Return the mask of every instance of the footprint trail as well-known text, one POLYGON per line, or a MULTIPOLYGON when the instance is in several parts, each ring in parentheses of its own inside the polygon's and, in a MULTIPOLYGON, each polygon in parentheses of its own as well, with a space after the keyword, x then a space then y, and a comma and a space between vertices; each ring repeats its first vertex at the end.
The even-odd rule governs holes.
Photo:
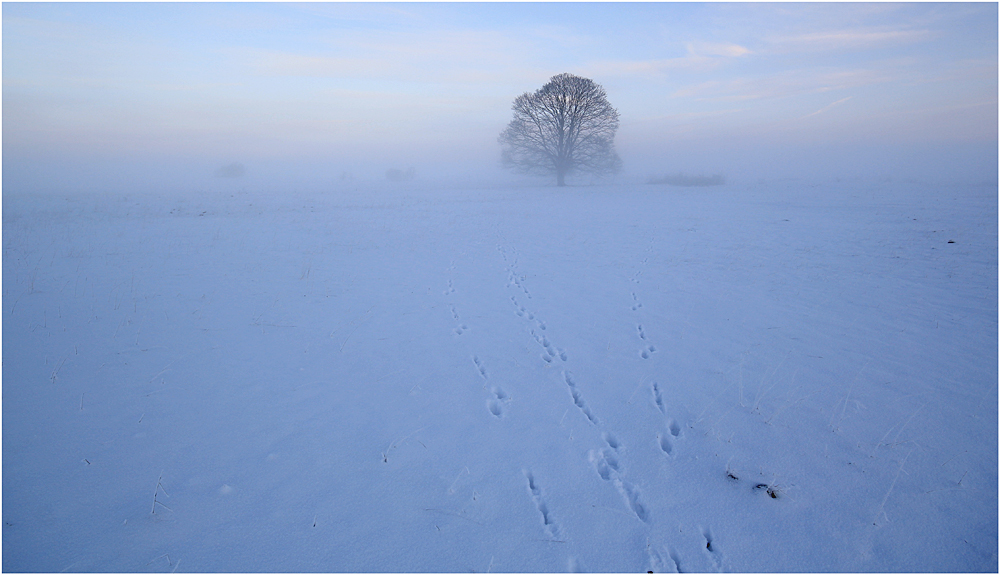
POLYGON ((648 510, 641 500, 639 488, 623 479, 624 470, 620 462, 619 456, 623 446, 611 433, 605 432, 603 438, 607 446, 599 450, 591 450, 588 455, 589 460, 602 480, 611 482, 622 496, 626 506, 641 522, 648 522, 649 518, 648 510))
POLYGON ((532 473, 525 469, 523 472, 527 481, 530 494, 533 501, 541 516, 543 528, 552 539, 558 539, 560 535, 561 530, 555 521, 544 498, 543 494, 532 473))
POLYGON ((564 380, 568 387, 574 404, 587 418, 592 424, 597 425, 598 421, 591 410, 584 401, 582 396, 579 390, 576 386, 569 372, 563 372, 564 380))
MULTIPOLYGON (((509 396, 500 386, 494 386, 491 390, 486 405, 488 412, 497 419, 503 419, 507 405, 512 401, 509 396)), ((469 326, 462 322, 455 305, 448 303, 452 318, 456 323, 453 333, 460 336, 469 331, 469 326)), ((489 379, 486 367, 478 355, 473 354, 471 358, 477 372, 483 381, 483 389, 486 390, 489 379)), ((456 292, 453 281, 448 279, 448 287, 442 294, 449 297, 456 292)), ((455 269, 453 261, 449 271, 455 269)))

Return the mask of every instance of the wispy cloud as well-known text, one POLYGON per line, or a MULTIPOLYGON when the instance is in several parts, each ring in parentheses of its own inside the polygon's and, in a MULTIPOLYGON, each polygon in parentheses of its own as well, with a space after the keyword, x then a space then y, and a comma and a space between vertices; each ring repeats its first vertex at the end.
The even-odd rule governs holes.
POLYGON ((849 29, 810 32, 802 34, 767 38, 772 50, 781 52, 794 51, 844 51, 865 50, 887 45, 912 43, 926 40, 934 36, 930 30, 920 29, 869 29, 865 30, 849 29))
POLYGON ((752 54, 751 50, 738 44, 724 43, 691 42, 686 44, 687 53, 683 56, 663 59, 641 60, 605 60, 589 63, 586 67, 587 71, 596 75, 610 75, 639 76, 653 74, 661 74, 676 70, 709 71, 731 62, 735 59, 752 54))
POLYGON ((691 42, 686 44, 689 55, 715 57, 737 58, 743 56, 754 53, 746 47, 737 44, 727 43, 691 42))
POLYGON ((445 82, 494 84, 521 78, 535 70, 540 70, 544 78, 549 71, 538 66, 538 57, 532 55, 530 47, 500 32, 458 30, 445 32, 396 32, 378 38, 357 34, 345 34, 325 49, 311 52, 254 48, 240 48, 229 50, 235 58, 244 62, 258 74, 268 76, 290 76, 347 79, 382 80, 394 82, 438 83, 445 82))
POLYGON ((812 93, 819 93, 885 82, 891 79, 885 73, 866 69, 854 70, 831 70, 821 71, 796 69, 758 77, 743 77, 726 80, 715 80, 683 87, 674 92, 674 97, 708 101, 740 101, 781 98, 812 93))
POLYGON ((832 103, 822 108, 804 116, 800 119, 805 119, 811 117, 821 114, 838 105, 851 99, 854 96, 848 96, 832 103))
POLYGON ((637 118, 628 122, 623 122, 623 125, 627 123, 636 124, 645 124, 661 122, 664 123, 679 123, 696 121, 743 112, 748 108, 741 107, 716 110, 694 111, 637 118))

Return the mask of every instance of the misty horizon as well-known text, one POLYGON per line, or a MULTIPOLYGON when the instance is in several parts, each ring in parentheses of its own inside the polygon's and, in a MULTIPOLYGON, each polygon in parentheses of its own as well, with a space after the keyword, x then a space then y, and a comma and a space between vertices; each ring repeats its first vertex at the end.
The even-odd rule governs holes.
MULTIPOLYGON (((551 75, 566 72, 590 78, 603 87, 622 118, 615 144, 624 164, 619 181, 640 182, 681 173, 736 182, 789 178, 890 178, 940 182, 995 183, 997 179, 997 6, 993 4, 800 4, 782 5, 736 4, 9 4, 4 3, 3 158, 5 190, 10 193, 195 189, 322 190, 353 182, 388 182, 387 172, 414 170, 403 182, 478 184, 524 182, 547 185, 548 179, 519 177, 501 170, 497 136, 510 119, 514 97, 538 89, 551 75)), ((592 181, 582 175, 569 183, 580 185, 592 181)))

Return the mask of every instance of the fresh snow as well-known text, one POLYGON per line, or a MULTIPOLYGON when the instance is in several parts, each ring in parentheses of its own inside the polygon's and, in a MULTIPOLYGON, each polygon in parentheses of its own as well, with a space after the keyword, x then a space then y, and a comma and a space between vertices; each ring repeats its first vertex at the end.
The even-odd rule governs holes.
POLYGON ((3 195, 3 571, 247 572, 574 571, 998 571, 997 187, 906 183, 785 181, 697 188, 632 185, 444 190, 390 183, 310 194, 3 195))

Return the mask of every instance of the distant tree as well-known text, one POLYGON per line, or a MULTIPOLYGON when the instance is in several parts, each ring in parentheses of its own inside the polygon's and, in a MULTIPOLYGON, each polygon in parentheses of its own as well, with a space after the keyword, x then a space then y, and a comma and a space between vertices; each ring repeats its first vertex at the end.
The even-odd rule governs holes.
POLYGON ((565 175, 578 171, 599 174, 617 173, 621 166, 621 161, 614 149, 614 137, 619 125, 619 115, 607 100, 604 88, 589 79, 564 73, 552 77, 548 83, 534 93, 525 93, 516 98, 512 106, 514 118, 497 139, 502 147, 502 161, 504 166, 524 173, 539 174, 556 174, 557 186, 565 186, 565 175))
POLYGON ((232 178, 238 178, 246 174, 246 169, 244 165, 240 163, 232 163, 218 168, 215 172, 215 177, 232 178))
POLYGON ((399 182, 411 180, 415 178, 416 172, 415 167, 411 167, 406 170, 394 169, 390 169, 386 171, 386 178, 391 181, 395 182, 399 182))

